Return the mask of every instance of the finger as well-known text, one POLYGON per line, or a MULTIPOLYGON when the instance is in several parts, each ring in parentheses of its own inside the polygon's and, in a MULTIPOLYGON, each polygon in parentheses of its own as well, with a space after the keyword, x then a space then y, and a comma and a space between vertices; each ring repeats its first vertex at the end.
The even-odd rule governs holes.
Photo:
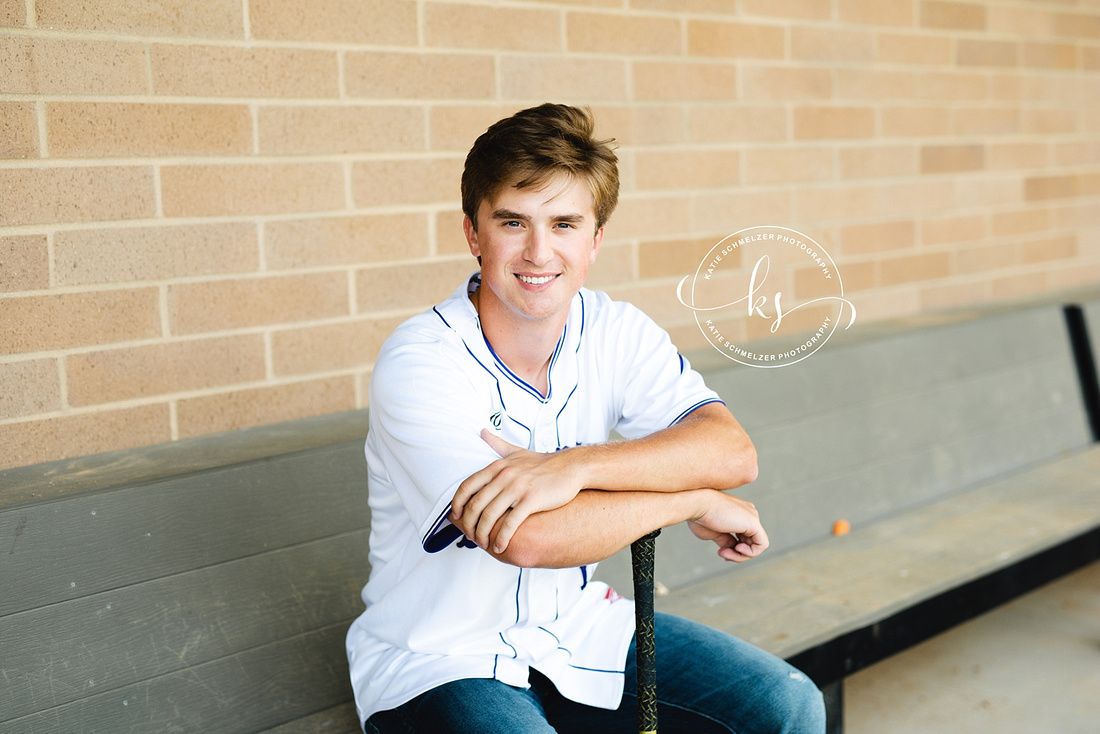
POLYGON ((481 438, 499 455, 503 458, 516 451, 523 450, 522 447, 512 444, 494 434, 488 429, 482 429, 481 434, 481 438))
POLYGON ((452 522, 457 518, 461 518, 465 511, 468 502, 496 476, 491 463, 489 466, 471 475, 460 484, 452 500, 452 522))
POLYGON ((499 554, 505 551, 515 533, 532 512, 527 503, 521 502, 506 512, 490 537, 493 547, 493 553, 499 554))
MULTIPOLYGON (((499 521, 511 514, 516 506, 520 504, 518 490, 514 485, 498 493, 482 510, 477 520, 474 541, 482 548, 486 550, 489 546, 491 537, 499 521)), ((510 538, 514 528, 507 533, 506 538, 510 538)))

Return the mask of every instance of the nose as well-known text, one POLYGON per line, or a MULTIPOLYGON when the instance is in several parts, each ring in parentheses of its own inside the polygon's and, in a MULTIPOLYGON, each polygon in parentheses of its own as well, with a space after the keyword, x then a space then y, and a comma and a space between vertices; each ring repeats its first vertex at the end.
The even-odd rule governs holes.
POLYGON ((549 235, 545 228, 536 226, 531 228, 525 243, 524 252, 524 259, 534 265, 540 266, 549 262, 553 255, 549 235))

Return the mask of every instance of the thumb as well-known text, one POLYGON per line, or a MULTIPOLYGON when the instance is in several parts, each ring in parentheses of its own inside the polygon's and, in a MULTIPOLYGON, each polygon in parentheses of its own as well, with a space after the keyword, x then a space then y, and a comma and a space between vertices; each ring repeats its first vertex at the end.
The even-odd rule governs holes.
POLYGON ((481 431, 481 438, 499 455, 503 458, 516 451, 522 450, 522 447, 510 443, 494 434, 489 429, 485 428, 481 431))

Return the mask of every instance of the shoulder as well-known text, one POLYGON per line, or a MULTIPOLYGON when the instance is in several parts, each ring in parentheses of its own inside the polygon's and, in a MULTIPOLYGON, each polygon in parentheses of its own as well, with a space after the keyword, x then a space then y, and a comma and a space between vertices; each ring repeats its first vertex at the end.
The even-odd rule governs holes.
POLYGON ((668 335, 655 321, 640 308, 629 302, 612 299, 607 293, 582 288, 580 294, 584 312, 585 329, 592 338, 598 336, 603 343, 642 339, 659 339, 668 335))

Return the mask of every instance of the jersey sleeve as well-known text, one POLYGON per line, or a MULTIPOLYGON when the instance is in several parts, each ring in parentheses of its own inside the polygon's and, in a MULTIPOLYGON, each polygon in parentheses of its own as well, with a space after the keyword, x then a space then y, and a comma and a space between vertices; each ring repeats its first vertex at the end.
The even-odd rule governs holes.
POLYGON ((614 302, 617 311, 613 338, 606 340, 617 358, 615 397, 619 416, 616 431, 626 438, 638 438, 671 426, 696 409, 710 402, 722 402, 718 395, 706 386, 701 376, 676 349, 668 334, 639 309, 627 303, 614 302))
POLYGON ((454 347, 436 341, 425 343, 406 343, 383 349, 370 382, 370 423, 367 452, 373 482, 386 486, 398 497, 428 551, 434 536, 444 531, 448 543, 457 537, 458 531, 445 521, 451 499, 461 482, 499 457, 480 436, 481 429, 488 426, 486 388, 452 358, 454 347))

